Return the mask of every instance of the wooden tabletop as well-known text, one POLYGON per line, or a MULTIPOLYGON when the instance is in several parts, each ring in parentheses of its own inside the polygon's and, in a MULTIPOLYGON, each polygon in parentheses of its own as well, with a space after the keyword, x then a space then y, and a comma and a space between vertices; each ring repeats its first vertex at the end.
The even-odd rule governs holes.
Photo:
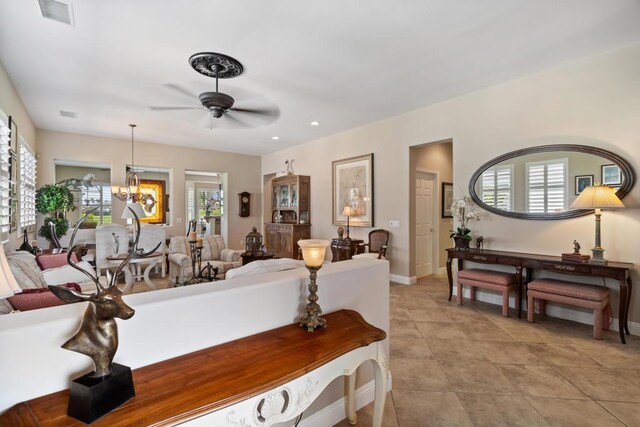
MULTIPOLYGON (((358 312, 350 310, 342 310, 325 315, 329 327, 310 333, 296 323, 133 370, 136 397, 119 408, 93 423, 92 426, 132 426, 169 425, 217 410, 268 391, 299 377, 350 351, 384 339, 385 332, 367 323, 358 312)), ((66 415, 69 391, 65 390, 15 405, 0 416, 0 426, 81 426, 85 424, 66 415)))

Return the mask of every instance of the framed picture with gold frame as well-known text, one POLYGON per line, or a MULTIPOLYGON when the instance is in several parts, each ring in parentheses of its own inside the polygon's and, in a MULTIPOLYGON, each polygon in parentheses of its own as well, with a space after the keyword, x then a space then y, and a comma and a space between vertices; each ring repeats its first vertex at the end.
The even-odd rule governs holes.
POLYGON ((162 180, 158 180, 140 179, 140 183, 139 190, 141 193, 151 195, 155 203, 152 207, 151 203, 142 204, 147 214, 147 218, 140 218, 140 222, 155 224, 164 224, 166 221, 165 211, 166 213, 166 198, 165 196, 166 182, 162 180))

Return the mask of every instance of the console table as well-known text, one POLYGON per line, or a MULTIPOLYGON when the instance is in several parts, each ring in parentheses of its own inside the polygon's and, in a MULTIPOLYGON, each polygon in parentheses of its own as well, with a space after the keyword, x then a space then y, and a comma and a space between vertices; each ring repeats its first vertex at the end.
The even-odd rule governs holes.
MULTIPOLYGON (((543 270, 566 274, 589 276, 598 276, 615 279, 620 287, 619 328, 621 343, 626 343, 625 334, 630 335, 628 324, 628 314, 631 297, 632 285, 630 274, 633 263, 610 262, 605 265, 563 261, 561 257, 535 254, 490 250, 461 250, 453 248, 447 249, 448 256, 446 264, 449 288, 449 301, 451 300, 453 289, 452 262, 454 258, 458 260, 458 271, 462 270, 464 260, 481 263, 508 265, 516 267, 516 273, 523 279, 518 281, 520 286, 524 285, 533 279, 533 270, 543 270), (526 273, 522 277, 522 268, 526 273)), ((522 295, 522 289, 518 289, 517 295, 522 295)), ((521 307, 518 313, 519 318, 521 314, 521 307)))
MULTIPOLYGON (((368 360, 373 360, 375 380, 374 426, 381 426, 389 368, 382 343, 386 336, 385 332, 367 323, 358 312, 350 310, 342 310, 325 315, 328 327, 309 333, 296 323, 198 351, 133 370, 136 397, 95 422, 91 426, 118 426, 145 425, 164 426, 180 424, 195 420, 198 425, 227 426, 269 426, 295 418, 307 408, 333 379, 347 374, 347 413, 350 421, 355 422, 354 398, 355 386, 355 371, 360 364, 368 360)), ((69 391, 65 390, 15 405, 0 415, 0 425, 49 426, 82 426, 82 423, 66 415, 69 391)))

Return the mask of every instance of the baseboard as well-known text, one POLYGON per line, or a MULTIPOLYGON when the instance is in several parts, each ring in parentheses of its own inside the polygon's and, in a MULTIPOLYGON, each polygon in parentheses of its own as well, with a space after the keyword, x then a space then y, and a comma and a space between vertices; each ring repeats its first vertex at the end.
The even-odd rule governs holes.
MULTIPOLYGON (((346 395, 340 399, 327 406, 311 415, 307 418, 303 418, 299 425, 302 427, 321 427, 332 426, 346 418, 346 395)), ((372 380, 355 390, 355 408, 358 410, 370 403, 373 402, 375 394, 375 381, 372 380)), ((387 386, 387 391, 391 391, 392 386, 390 377, 387 386)))
POLYGON ((417 279, 416 276, 403 276, 394 274, 390 274, 389 277, 390 281, 401 284, 410 285, 417 283, 417 279))
MULTIPOLYGON (((586 309, 582 310, 563 305, 558 305, 551 302, 547 302, 545 311, 548 316, 577 322, 590 325, 593 325, 593 312, 586 309)), ((476 288, 476 300, 502 306, 502 296, 496 293, 492 293, 476 288)), ((634 322, 628 322, 631 335, 640 335, 640 323, 634 322)), ((614 317, 610 326, 610 330, 619 331, 618 324, 618 318, 614 317)), ((509 301, 509 306, 515 309, 515 296, 510 296, 509 301)), ((463 293, 464 298, 470 298, 470 292, 468 288, 464 288, 463 293)), ((456 289, 454 286, 453 292, 456 296, 456 289)))
POLYGON ((436 274, 441 275, 446 274, 447 270, 446 272, 446 267, 439 267, 436 274))

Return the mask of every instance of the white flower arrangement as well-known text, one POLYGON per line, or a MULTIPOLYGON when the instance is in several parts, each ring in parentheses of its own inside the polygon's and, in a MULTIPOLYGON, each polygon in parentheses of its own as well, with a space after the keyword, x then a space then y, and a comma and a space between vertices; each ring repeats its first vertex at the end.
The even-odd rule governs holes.
POLYGON ((472 240, 469 227, 470 222, 480 220, 479 214, 475 211, 477 207, 471 203, 470 199, 466 194, 453 199, 451 206, 451 210, 452 214, 459 224, 455 231, 451 230, 450 238, 460 237, 466 240, 472 240))

